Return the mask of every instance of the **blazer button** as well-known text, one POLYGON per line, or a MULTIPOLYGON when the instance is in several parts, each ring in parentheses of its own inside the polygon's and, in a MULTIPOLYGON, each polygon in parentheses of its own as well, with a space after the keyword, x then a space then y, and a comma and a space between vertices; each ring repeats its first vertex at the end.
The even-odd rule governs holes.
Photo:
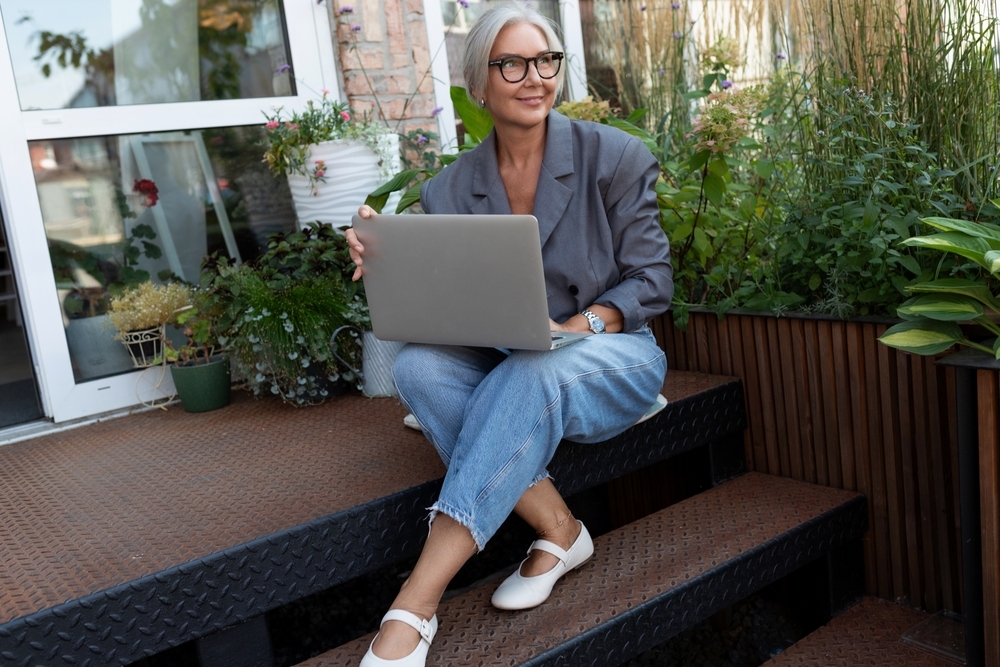
POLYGON ((577 295, 579 291, 576 285, 570 285, 568 289, 571 295, 575 296, 577 295))

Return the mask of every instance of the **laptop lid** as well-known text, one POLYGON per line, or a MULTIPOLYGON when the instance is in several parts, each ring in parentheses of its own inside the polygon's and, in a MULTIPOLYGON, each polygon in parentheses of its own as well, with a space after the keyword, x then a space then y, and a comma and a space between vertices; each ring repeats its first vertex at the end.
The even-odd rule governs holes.
POLYGON ((355 214, 352 226, 365 249, 363 278, 375 336, 384 340, 521 349, 549 350, 552 344, 537 219, 529 215, 426 215, 375 215, 366 220, 355 214))

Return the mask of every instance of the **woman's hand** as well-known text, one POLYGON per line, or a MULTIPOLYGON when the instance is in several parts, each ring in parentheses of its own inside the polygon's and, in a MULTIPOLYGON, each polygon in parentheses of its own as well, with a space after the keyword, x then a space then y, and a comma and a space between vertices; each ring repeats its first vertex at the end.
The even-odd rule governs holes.
MULTIPOLYGON (((357 282, 363 275, 362 267, 363 259, 364 247, 359 241, 355 232, 352 228, 347 228, 344 233, 348 246, 350 257, 357 267, 353 275, 352 280, 357 282)), ((375 211, 367 205, 362 205, 358 211, 358 215, 363 218, 367 219, 374 215, 375 211)))

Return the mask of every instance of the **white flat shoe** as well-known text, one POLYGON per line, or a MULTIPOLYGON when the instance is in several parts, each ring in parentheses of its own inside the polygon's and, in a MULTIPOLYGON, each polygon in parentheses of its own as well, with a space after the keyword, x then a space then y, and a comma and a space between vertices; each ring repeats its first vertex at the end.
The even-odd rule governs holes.
POLYGON ((518 610, 532 608, 542 604, 549 596, 555 583, 568 572, 579 567, 592 557, 594 550, 593 542, 585 526, 578 520, 581 530, 579 536, 569 550, 565 550, 550 542, 540 539, 533 542, 528 551, 539 550, 547 552, 559 558, 559 562, 549 571, 540 575, 529 577, 521 576, 521 566, 501 584, 493 594, 491 601, 496 608, 507 610, 518 610))
POLYGON ((391 620, 403 622, 415 629, 420 634, 421 639, 414 651, 402 658, 392 660, 381 658, 375 655, 370 645, 359 667, 424 667, 428 651, 438 628, 438 622, 435 614, 430 620, 425 620, 408 611, 396 609, 387 611, 381 622, 380 626, 391 620))
POLYGON ((416 418, 412 413, 409 413, 404 417, 403 422, 404 426, 422 432, 422 428, 420 424, 416 418))
POLYGON ((667 406, 668 402, 666 398, 662 394, 658 394, 654 402, 636 423, 637 424, 644 422, 657 414, 667 406))

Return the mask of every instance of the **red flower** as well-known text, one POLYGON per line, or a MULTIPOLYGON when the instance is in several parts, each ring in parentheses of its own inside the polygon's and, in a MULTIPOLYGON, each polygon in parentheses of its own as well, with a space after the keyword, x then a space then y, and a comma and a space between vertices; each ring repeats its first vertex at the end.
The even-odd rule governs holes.
POLYGON ((132 192, 144 195, 146 196, 146 206, 149 207, 155 206, 158 200, 158 190, 155 184, 152 180, 144 179, 135 179, 132 192))

